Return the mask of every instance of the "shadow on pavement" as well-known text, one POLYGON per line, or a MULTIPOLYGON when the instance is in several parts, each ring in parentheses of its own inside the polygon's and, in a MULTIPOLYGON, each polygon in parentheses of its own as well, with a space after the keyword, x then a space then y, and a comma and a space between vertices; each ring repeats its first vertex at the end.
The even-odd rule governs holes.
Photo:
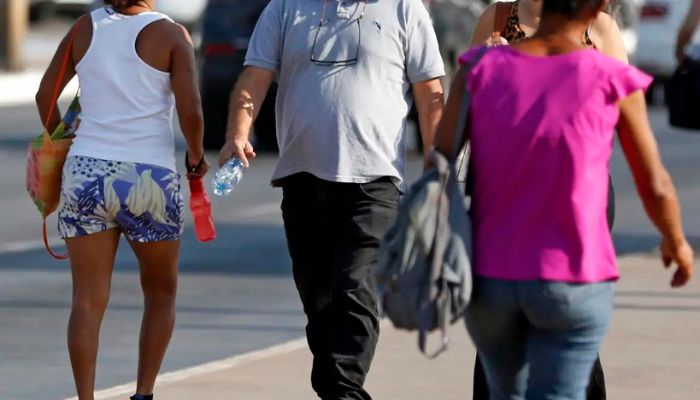
MULTIPOLYGON (((298 325, 275 326, 267 325, 256 325, 234 324, 203 324, 181 323, 177 323, 177 329, 185 329, 195 331, 199 330, 214 331, 225 331, 272 332, 291 333, 289 334, 299 335, 301 330, 298 325)), ((297 316, 300 313, 296 312, 297 316)))
POLYGON ((695 313, 700 312, 700 306, 692 305, 651 305, 629 304, 615 304, 615 309, 619 310, 642 311, 649 311, 672 312, 690 312, 695 313))
POLYGON ((32 140, 37 134, 32 135, 28 134, 26 137, 18 138, 8 138, 0 139, 0 149, 11 150, 26 150, 28 146, 32 140))
MULTIPOLYGON (((656 250, 660 243, 661 239, 659 235, 653 234, 641 234, 619 233, 613 233, 613 239, 617 255, 620 256, 638 253, 648 253, 656 250)), ((700 237, 688 237, 687 239, 693 248, 700 249, 700 237)))
MULTIPOLYGON (((196 241, 193 231, 189 229, 184 234, 181 254, 180 269, 181 274, 213 273, 230 275, 291 276, 291 263, 289 259, 283 227, 278 225, 234 224, 217 224, 218 237, 214 242, 202 243, 196 241)), ((67 270, 69 266, 68 261, 57 261, 50 258, 43 249, 4 255, 0 269, 17 269, 39 271, 55 271, 62 268, 67 270)), ((115 272, 138 272, 138 264, 126 241, 122 240, 117 257, 115 272)))
POLYGON ((639 297, 648 299, 652 298, 659 299, 700 299, 700 293, 677 292, 659 291, 651 291, 629 290, 617 290, 615 294, 617 298, 630 298, 639 297))
MULTIPOLYGON (((226 316, 251 316, 249 315, 279 317, 299 314, 297 309, 282 310, 254 308, 216 307, 207 307, 184 305, 177 305, 177 311, 183 313, 194 313, 215 316, 219 315, 226 316)), ((71 309, 71 304, 67 301, 20 301, 11 300, 7 301, 0 301, 0 309, 41 309, 45 310, 58 309, 71 309)), ((144 309, 141 304, 122 304, 110 302, 109 309, 114 312, 119 311, 133 311, 140 312, 144 309)))
MULTIPOLYGON (((283 226, 273 224, 217 224, 218 237, 214 242, 202 243, 196 241, 193 231, 189 229, 184 233, 180 267, 181 274, 189 274, 212 273, 228 275, 261 276, 291 276, 291 262, 289 258, 283 226)), ((67 261, 56 261, 50 258, 43 249, 29 251, 4 255, 0 269, 19 269, 39 271, 54 271, 58 268, 69 268, 67 261)), ((648 253, 656 250, 659 244, 659 236, 650 234, 642 234, 614 233, 613 237, 617 254, 621 256, 638 253, 648 253)), ((115 272, 138 272, 138 265, 126 241, 122 241, 117 258, 115 272)), ((694 247, 700 248, 700 237, 690 237, 689 240, 694 247)))

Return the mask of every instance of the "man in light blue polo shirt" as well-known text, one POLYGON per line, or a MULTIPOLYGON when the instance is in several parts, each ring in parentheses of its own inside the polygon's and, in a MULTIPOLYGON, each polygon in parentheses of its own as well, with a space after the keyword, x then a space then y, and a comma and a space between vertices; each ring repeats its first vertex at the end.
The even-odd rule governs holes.
POLYGON ((379 333, 378 309, 375 277, 378 245, 394 219, 403 181, 405 158, 407 115, 415 98, 425 148, 429 148, 443 109, 443 91, 439 78, 445 74, 437 42, 427 10, 420 0, 272 0, 261 16, 250 43, 243 72, 232 94, 226 144, 219 155, 221 165, 232 157, 239 157, 246 165, 256 155, 248 139, 251 125, 272 81, 277 78, 276 121, 280 155, 272 184, 283 188, 282 210, 295 281, 308 319, 307 338, 313 356, 312 385, 320 398, 327 400, 372 399, 363 387, 373 356, 379 333))

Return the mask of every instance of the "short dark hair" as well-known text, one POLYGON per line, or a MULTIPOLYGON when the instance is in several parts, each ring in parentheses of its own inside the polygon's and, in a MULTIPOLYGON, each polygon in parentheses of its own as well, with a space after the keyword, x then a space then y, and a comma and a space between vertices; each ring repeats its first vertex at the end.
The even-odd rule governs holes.
POLYGON ((143 0, 103 0, 106 5, 110 5, 114 8, 125 8, 145 3, 144 2, 143 0))
POLYGON ((591 9, 600 8, 605 0, 544 0, 543 7, 543 13, 551 13, 558 14, 573 18, 585 11, 591 9))

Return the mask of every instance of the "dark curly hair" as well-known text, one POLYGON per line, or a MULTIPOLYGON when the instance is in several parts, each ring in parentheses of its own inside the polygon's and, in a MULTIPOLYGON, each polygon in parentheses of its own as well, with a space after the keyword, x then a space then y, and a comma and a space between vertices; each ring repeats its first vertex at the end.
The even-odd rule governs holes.
POLYGON ((106 5, 111 5, 114 9, 126 8, 138 5, 143 5, 145 1, 141 0, 103 0, 106 5))
POLYGON ((543 7, 543 13, 551 13, 558 14, 573 18, 585 11, 591 9, 596 9, 602 6, 605 0, 544 0, 543 7))

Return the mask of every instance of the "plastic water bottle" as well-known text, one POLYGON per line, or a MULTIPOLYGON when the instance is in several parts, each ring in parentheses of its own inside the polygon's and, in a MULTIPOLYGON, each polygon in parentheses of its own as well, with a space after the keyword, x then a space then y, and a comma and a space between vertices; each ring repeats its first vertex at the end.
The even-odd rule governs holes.
POLYGON ((203 178, 193 178, 189 180, 190 194, 190 207, 194 221, 195 232, 198 240, 202 242, 210 241, 216 239, 216 232, 211 213, 211 202, 204 188, 203 178))
POLYGON ((240 181, 242 177, 244 165, 238 158, 232 158, 218 170, 212 182, 213 191, 215 195, 219 196, 228 195, 240 181))

